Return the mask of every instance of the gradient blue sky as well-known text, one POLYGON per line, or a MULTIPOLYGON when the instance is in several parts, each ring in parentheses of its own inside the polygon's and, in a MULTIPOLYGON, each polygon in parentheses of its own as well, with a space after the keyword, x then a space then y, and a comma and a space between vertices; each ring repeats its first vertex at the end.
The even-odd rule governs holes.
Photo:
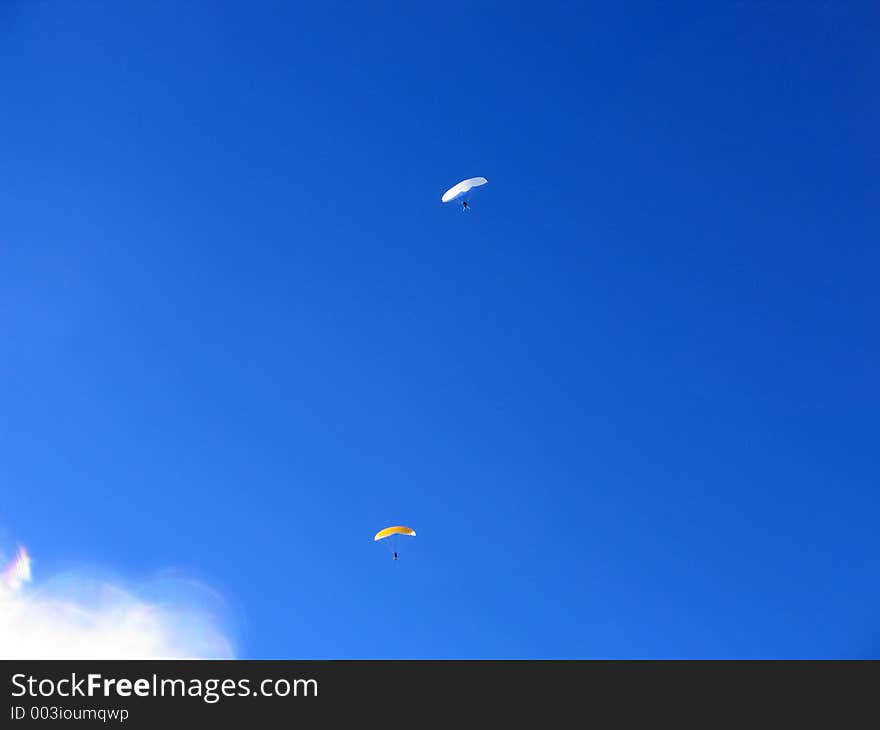
POLYGON ((248 658, 880 657, 880 343, 878 339, 880 240, 880 16, 874 3, 468 3, 96 2, 2 2, 0 17, 0 523, 33 550, 38 576, 82 562, 138 577, 174 565, 216 587, 230 603, 239 655, 248 658), (445 188, 472 174, 489 178, 468 215, 438 201, 445 188), (400 521, 419 530, 398 564, 371 538, 376 529, 400 521))

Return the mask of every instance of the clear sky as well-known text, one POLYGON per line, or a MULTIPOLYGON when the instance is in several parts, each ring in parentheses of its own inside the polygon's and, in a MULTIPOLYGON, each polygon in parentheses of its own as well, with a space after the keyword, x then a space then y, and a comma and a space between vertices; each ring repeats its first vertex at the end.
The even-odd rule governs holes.
POLYGON ((99 2, 0 3, 0 526, 32 549, 38 575, 82 561, 136 577, 174 566, 216 588, 229 603, 237 654, 246 658, 459 658, 880 657, 880 340, 880 175, 880 16, 874 3, 467 3, 99 2), (379 528, 400 522, 418 530, 397 563, 371 538, 379 528), (439 200, 446 187, 475 174, 489 178, 466 213, 439 200))

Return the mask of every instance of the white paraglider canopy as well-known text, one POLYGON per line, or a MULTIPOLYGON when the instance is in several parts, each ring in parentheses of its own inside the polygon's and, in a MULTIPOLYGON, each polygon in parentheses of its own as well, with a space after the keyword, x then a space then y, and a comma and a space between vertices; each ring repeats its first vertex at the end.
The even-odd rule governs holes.
POLYGON ((472 177, 458 183, 445 192, 441 199, 443 203, 449 202, 468 192, 474 187, 482 186, 488 182, 486 178, 482 177, 472 177))

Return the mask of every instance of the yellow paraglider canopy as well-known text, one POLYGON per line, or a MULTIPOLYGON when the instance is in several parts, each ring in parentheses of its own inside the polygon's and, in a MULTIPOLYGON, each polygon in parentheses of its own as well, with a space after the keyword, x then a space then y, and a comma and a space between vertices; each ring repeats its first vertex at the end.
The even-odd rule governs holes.
POLYGON ((379 531, 374 538, 374 542, 393 535, 399 535, 416 536, 416 532, 412 529, 404 526, 391 526, 379 531))

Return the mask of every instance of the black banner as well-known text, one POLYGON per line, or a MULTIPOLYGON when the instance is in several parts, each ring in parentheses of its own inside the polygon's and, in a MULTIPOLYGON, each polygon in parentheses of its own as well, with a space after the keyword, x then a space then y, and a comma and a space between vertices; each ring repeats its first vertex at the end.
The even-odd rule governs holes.
POLYGON ((25 728, 34 725, 146 728, 205 727, 218 723, 223 727, 292 727, 300 723, 361 722, 390 725, 449 722, 537 723, 542 727, 558 722, 647 723, 741 721, 749 724, 803 720, 848 725, 877 724, 880 692, 880 662, 700 661, 2 661, 5 701, 0 726, 25 728))

